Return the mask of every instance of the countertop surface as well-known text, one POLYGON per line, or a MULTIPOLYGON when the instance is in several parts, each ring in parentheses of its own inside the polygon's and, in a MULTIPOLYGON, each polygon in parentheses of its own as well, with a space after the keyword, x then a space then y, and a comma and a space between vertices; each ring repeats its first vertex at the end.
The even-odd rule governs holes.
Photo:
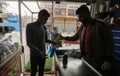
POLYGON ((98 75, 90 68, 83 62, 83 60, 75 58, 69 57, 68 58, 67 68, 63 68, 62 59, 63 58, 60 58, 58 59, 60 67, 60 69, 63 71, 61 72, 65 74, 62 75, 67 76, 100 76, 98 75))

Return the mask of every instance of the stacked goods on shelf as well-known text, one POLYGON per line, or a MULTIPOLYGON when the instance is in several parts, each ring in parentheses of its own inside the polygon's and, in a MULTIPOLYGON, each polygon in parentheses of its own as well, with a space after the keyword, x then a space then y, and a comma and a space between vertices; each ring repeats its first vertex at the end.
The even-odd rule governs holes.
POLYGON ((15 29, 13 27, 5 26, 3 24, 2 16, 2 12, 0 12, 0 63, 2 63, 11 53, 12 55, 12 51, 13 53, 16 49, 17 50, 15 45, 16 44, 12 43, 11 38, 11 36, 7 37, 6 39, 5 34, 6 33, 8 33, 13 31, 15 29))
MULTIPOLYGON (((13 42, 12 37, 11 31, 12 32, 14 29, 15 31, 15 28, 11 26, 4 26, 3 23, 2 17, 3 18, 1 10, 0 11, 0 76, 20 76, 21 72, 21 60, 20 56, 21 54, 21 47, 19 43, 17 42, 13 42)), ((1 2, 0 5, 1 7, 1 2)))

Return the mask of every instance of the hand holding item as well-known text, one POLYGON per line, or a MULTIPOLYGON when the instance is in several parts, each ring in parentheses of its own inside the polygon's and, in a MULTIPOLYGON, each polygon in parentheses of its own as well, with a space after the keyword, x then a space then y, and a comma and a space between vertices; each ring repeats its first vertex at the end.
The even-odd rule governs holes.
POLYGON ((60 40, 65 38, 59 33, 56 33, 55 35, 55 39, 56 38, 60 40))
POLYGON ((61 34, 59 35, 61 39, 65 39, 64 38, 61 34))
POLYGON ((58 45, 58 42, 52 41, 52 44, 56 45, 57 43, 58 45))
POLYGON ((107 61, 106 61, 102 64, 101 69, 104 71, 109 70, 111 66, 111 63, 107 61))

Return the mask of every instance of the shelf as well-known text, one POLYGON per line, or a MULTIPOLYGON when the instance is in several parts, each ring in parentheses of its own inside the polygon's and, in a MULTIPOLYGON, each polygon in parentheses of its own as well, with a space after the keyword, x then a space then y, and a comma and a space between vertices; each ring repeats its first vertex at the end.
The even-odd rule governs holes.
POLYGON ((4 59, 0 61, 0 68, 12 58, 19 52, 21 51, 21 46, 19 45, 15 47, 18 48, 11 53, 13 54, 6 55, 8 56, 4 59))
POLYGON ((14 51, 12 55, 10 54, 9 53, 9 57, 8 55, 4 60, 0 61, 3 63, 0 63, 0 68, 12 58, 20 51, 15 51, 15 53, 14 51))
POLYGON ((116 18, 120 17, 120 8, 113 10, 111 10, 103 12, 96 13, 96 16, 101 19, 107 18, 108 16, 116 18))
POLYGON ((18 73, 19 75, 21 72, 21 63, 20 56, 22 52, 21 50, 21 46, 19 46, 17 50, 13 52, 14 53, 6 57, 4 61, 3 60, 1 64, 0 62, 0 76, 8 76, 10 75, 8 74, 13 74, 9 76, 12 76, 13 76, 18 73), (13 72, 14 71, 16 72, 13 72))

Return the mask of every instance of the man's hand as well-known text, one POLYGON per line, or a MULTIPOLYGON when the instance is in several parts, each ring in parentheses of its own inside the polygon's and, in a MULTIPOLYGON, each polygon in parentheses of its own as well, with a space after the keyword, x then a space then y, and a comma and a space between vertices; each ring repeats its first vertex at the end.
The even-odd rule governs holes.
POLYGON ((42 58, 46 58, 46 54, 44 52, 40 51, 40 55, 42 58))
POLYGON ((104 71, 109 70, 111 66, 111 62, 106 61, 102 64, 101 69, 104 71))
POLYGON ((64 39, 64 37, 60 34, 58 33, 54 35, 56 36, 56 37, 60 39, 64 39))
POLYGON ((54 45, 59 43, 58 42, 52 41, 53 46, 54 45))
POLYGON ((61 39, 63 39, 65 38, 61 35, 59 35, 61 39))

